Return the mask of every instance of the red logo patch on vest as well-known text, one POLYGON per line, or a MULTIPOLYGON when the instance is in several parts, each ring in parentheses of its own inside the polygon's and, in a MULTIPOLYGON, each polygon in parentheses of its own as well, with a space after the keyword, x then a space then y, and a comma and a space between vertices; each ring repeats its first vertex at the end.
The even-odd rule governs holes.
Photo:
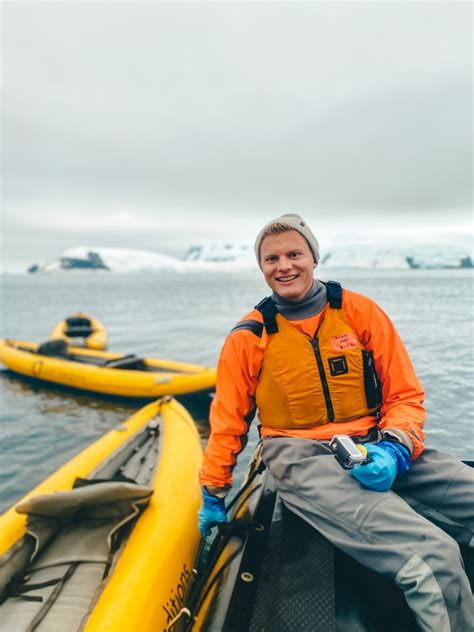
POLYGON ((331 338, 331 344, 334 350, 338 351, 354 347, 358 345, 359 341, 354 331, 342 334, 338 335, 331 338))

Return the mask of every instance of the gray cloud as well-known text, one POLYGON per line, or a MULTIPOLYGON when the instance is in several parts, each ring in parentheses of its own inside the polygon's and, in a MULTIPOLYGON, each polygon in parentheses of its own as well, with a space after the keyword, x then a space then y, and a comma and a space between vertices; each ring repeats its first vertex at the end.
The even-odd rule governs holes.
POLYGON ((251 236, 263 221, 288 208, 316 218, 323 231, 371 225, 397 226, 402 217, 408 228, 426 220, 446 231, 446 214, 455 227, 469 226, 472 211, 471 150, 472 127, 471 8, 468 3, 33 3, 3 4, 3 47, 4 95, 2 100, 4 257, 7 261, 50 256, 77 242, 162 249, 184 248, 192 240, 251 236), (36 235, 25 237, 30 226, 36 235))

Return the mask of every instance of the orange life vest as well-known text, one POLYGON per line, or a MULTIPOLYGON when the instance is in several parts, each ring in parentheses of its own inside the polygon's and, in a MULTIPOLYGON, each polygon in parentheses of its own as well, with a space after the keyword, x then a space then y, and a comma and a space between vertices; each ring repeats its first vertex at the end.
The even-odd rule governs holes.
POLYGON ((364 349, 348 321, 344 312, 341 285, 330 281, 326 285, 329 304, 313 339, 297 329, 283 316, 277 312, 273 301, 266 299, 257 306, 263 315, 268 336, 260 379, 255 394, 260 423, 264 426, 287 429, 315 426, 330 422, 341 422, 359 418, 376 412, 381 404, 381 389, 375 370, 372 354, 364 349))

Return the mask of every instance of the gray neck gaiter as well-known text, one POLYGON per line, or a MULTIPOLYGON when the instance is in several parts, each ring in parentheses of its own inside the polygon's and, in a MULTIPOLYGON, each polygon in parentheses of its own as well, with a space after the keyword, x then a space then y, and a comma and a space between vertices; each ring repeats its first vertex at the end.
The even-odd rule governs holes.
POLYGON ((321 281, 314 279, 312 287, 302 300, 296 301, 292 301, 284 298, 273 292, 271 297, 278 310, 283 316, 289 320, 299 320, 311 317, 321 312, 327 302, 326 291, 326 287, 321 281))

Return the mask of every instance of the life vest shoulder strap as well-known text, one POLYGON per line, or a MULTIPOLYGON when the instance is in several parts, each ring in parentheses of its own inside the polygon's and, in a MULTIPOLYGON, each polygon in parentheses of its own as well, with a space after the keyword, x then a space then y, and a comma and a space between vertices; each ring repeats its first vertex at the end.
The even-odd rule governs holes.
POLYGON ((342 309, 342 287, 340 283, 332 281, 326 281, 328 282, 323 282, 326 288, 327 300, 331 308, 336 309, 342 309))
POLYGON ((267 334, 273 334, 278 332, 278 326, 276 320, 276 315, 278 311, 275 304, 271 298, 272 297, 266 297, 254 307, 263 315, 264 324, 267 334))
POLYGON ((263 331, 263 324, 257 320, 249 319, 238 322, 231 331, 231 333, 237 331, 245 330, 250 331, 261 339, 263 331))

